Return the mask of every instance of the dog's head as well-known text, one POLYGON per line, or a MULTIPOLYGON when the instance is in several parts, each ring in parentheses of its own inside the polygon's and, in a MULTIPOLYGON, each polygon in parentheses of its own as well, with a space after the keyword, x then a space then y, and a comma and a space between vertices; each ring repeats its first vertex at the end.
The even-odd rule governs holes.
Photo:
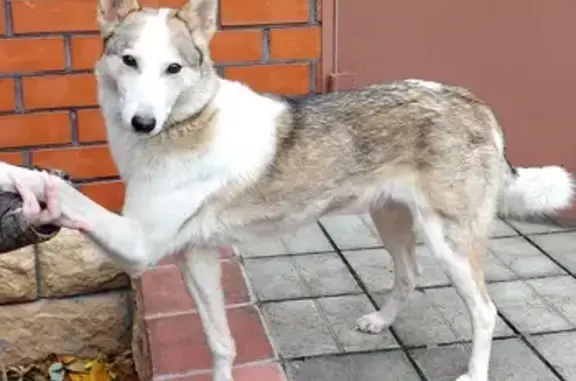
POLYGON ((122 126, 141 134, 156 135, 169 123, 187 118, 202 109, 212 98, 216 90, 218 79, 209 55, 209 43, 216 29, 217 6, 218 0, 189 0, 179 9, 161 9, 141 8, 137 0, 99 0, 98 19, 105 50, 96 65, 96 75, 98 79, 100 103, 102 107, 120 116, 122 126))

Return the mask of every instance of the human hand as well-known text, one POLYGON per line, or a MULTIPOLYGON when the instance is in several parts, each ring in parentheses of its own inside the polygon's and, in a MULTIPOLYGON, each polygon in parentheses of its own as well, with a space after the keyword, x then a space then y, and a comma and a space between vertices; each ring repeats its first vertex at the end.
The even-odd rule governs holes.
POLYGON ((87 227, 85 223, 68 218, 62 214, 61 207, 56 184, 56 177, 42 172, 45 182, 45 201, 46 207, 42 208, 34 193, 20 181, 17 179, 13 179, 15 187, 22 198, 23 202, 21 213, 32 226, 37 227, 48 225, 53 225, 77 230, 86 231, 87 227))

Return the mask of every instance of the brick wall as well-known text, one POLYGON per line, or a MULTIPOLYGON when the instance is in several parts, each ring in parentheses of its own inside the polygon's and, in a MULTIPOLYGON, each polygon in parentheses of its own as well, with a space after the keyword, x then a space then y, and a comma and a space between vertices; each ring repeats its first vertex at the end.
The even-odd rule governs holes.
MULTIPOLYGON (((68 171, 85 194, 112 210, 119 210, 123 200, 123 186, 117 179, 117 171, 106 146, 103 123, 97 106, 95 83, 92 68, 101 50, 101 43, 96 30, 95 14, 96 0, 0 0, 0 161, 58 167, 68 171)), ((248 83, 256 90, 294 96, 316 91, 319 76, 320 40, 319 0, 220 0, 220 29, 212 43, 212 55, 222 76, 248 83)), ((144 0, 142 5, 179 7, 185 0, 144 0)))

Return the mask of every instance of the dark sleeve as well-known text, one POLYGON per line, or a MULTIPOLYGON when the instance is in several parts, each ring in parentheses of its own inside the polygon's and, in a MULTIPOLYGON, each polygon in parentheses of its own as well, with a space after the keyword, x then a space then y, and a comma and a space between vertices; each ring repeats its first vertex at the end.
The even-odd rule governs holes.
POLYGON ((52 238, 60 231, 60 227, 56 226, 48 225, 37 228, 28 223, 19 210, 22 205, 22 200, 20 196, 14 193, 0 192, 0 253, 9 252, 27 246, 44 242, 52 238))

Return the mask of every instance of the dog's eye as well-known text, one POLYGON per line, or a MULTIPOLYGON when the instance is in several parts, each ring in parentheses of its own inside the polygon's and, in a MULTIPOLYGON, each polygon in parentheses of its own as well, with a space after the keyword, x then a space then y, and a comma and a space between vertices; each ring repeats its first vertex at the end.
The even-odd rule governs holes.
POLYGON ((124 55, 123 57, 122 55, 122 60, 125 65, 132 68, 137 68, 137 62, 135 58, 133 56, 129 55, 124 55))
POLYGON ((180 72, 182 68, 181 64, 173 63, 167 67, 166 72, 169 74, 176 74, 180 72))

